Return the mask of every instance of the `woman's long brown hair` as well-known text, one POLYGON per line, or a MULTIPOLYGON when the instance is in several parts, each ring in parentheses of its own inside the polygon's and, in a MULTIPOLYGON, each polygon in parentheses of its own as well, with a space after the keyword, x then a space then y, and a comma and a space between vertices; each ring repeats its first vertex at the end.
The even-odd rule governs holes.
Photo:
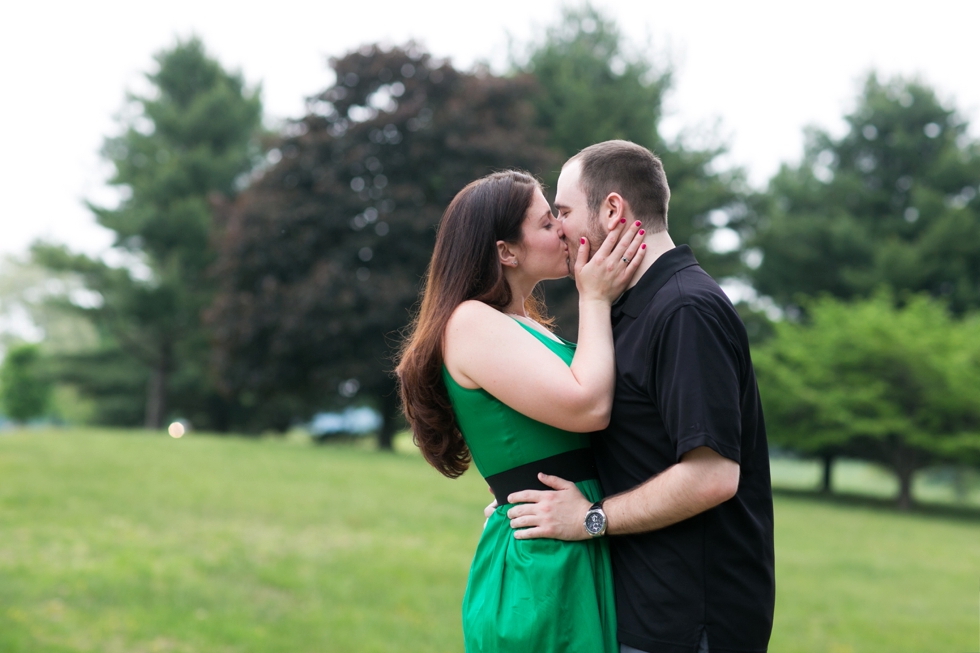
MULTIPOLYGON (((512 301, 512 293, 503 273, 496 242, 519 243, 522 237, 522 226, 539 184, 532 175, 519 171, 505 171, 492 174, 471 183, 457 194, 443 215, 421 295, 421 305, 411 325, 398 357, 397 372, 403 409, 413 431, 413 439, 428 462, 446 477, 457 478, 469 467, 471 455, 459 429, 442 376, 444 335, 447 324, 456 307, 466 300, 478 300, 502 311, 512 301)), ((525 303, 525 309, 530 316, 547 324, 540 299, 532 295, 525 303)))

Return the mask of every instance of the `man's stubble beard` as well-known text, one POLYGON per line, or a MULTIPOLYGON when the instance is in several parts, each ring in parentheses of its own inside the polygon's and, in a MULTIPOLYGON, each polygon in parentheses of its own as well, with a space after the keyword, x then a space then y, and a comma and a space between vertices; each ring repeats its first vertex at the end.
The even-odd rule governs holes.
MULTIPOLYGON (((598 212, 589 216, 587 230, 585 236, 588 242, 589 248, 589 261, 592 258, 605 239, 608 234, 602 227, 598 212)), ((574 279, 574 262, 570 255, 566 262, 569 272, 569 276, 574 279)))
POLYGON ((588 227, 586 237, 590 246, 590 254, 589 259, 591 259, 608 235, 608 231, 605 231, 602 226, 598 211, 594 214, 589 216, 588 227))

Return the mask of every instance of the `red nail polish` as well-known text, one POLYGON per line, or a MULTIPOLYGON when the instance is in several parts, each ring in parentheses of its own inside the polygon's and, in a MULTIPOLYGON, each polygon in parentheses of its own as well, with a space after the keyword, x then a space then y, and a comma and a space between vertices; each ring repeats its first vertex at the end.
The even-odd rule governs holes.
POLYGON ((639 231, 639 235, 643 235, 645 234, 645 230, 642 229, 639 231))
POLYGON ((625 217, 624 219, 623 217, 621 220, 621 223, 625 223, 626 221, 625 217))
POLYGON ((639 227, 640 225, 641 227, 641 223, 640 221, 636 221, 635 226, 639 227))
POLYGON ((580 244, 584 244, 586 243, 586 239, 583 237, 582 239, 581 237, 580 244))
POLYGON ((647 246, 644 242, 641 246, 641 249, 646 249, 646 245, 647 246))

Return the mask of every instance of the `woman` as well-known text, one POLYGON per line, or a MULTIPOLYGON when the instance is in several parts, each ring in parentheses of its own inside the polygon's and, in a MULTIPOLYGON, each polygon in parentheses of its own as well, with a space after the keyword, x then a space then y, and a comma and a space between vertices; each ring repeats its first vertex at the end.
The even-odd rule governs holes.
POLYGON ((588 245, 581 246, 573 268, 581 302, 578 346, 552 335, 533 290, 541 280, 565 277, 569 271, 568 248, 538 182, 527 173, 508 171, 490 175, 468 185, 453 200, 442 219, 418 315, 402 351, 398 368, 403 406, 423 455, 439 471, 452 479, 463 473, 472 459, 501 504, 487 522, 476 551, 463 604, 464 639, 468 653, 502 651, 536 652, 617 652, 613 591, 607 544, 603 539, 575 542, 515 539, 507 518, 506 495, 527 488, 545 489, 536 476, 539 471, 572 479, 592 502, 602 499, 591 458, 587 434, 607 426, 615 375, 610 316, 610 304, 624 289, 646 250, 637 224, 617 228, 588 262, 588 245))

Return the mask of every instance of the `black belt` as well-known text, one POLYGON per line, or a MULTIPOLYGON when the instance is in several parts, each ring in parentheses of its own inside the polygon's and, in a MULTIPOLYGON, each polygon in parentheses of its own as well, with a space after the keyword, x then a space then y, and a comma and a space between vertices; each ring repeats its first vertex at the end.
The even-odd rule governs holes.
POLYGON ((507 497, 514 492, 530 489, 537 490, 552 490, 537 478, 538 472, 559 477, 572 482, 577 482, 598 478, 591 449, 580 449, 570 451, 529 463, 489 476, 485 479, 492 489, 499 506, 508 503, 507 497))

